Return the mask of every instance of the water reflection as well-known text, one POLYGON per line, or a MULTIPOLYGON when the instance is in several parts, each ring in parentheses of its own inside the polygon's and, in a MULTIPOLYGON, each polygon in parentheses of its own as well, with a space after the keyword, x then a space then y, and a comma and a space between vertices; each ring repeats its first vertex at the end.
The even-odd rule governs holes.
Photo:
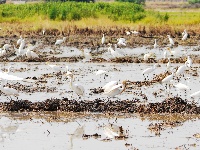
POLYGON ((13 149, 27 149, 31 150, 40 149, 51 150, 55 149, 64 150, 69 149, 74 150, 85 149, 89 150, 98 149, 106 149, 104 150, 117 149, 123 150, 132 149, 159 149, 157 150, 166 149, 184 149, 185 147, 191 149, 200 149, 200 141, 199 137, 200 125, 199 127, 200 119, 199 121, 200 116, 195 115, 169 114, 152 115, 126 114, 100 114, 52 112, 50 113, 41 112, 39 113, 8 113, 0 114, 0 149, 12 150, 13 149), (159 134, 155 133, 159 130, 159 134), (19 144, 23 142, 23 145, 19 144))

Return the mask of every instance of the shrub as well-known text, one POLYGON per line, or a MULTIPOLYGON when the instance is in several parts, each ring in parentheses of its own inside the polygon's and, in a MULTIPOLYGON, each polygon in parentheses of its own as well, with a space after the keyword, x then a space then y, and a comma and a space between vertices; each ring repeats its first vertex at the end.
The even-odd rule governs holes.
POLYGON ((188 2, 191 4, 193 4, 200 3, 200 0, 189 0, 188 2))
POLYGON ((57 16, 57 11, 56 7, 52 7, 50 10, 49 17, 50 19, 55 20, 57 16))

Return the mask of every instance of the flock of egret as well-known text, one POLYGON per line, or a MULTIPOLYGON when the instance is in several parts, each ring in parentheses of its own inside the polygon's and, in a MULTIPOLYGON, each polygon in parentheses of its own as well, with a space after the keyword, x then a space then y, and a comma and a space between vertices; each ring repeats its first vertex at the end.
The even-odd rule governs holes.
MULTIPOLYGON (((126 88, 127 81, 123 81, 122 83, 118 83, 117 81, 111 81, 103 87, 104 91, 104 94, 108 96, 109 97, 114 97, 117 95, 122 93, 126 88)), ((14 76, 4 72, 0 72, 0 77, 2 81, 0 89, 2 92, 8 96, 15 95, 13 96, 17 96, 19 95, 16 89, 2 86, 5 84, 6 80, 23 80, 25 79, 14 76)), ((177 70, 174 67, 172 70, 172 74, 165 77, 162 81, 162 83, 166 83, 169 84, 175 77, 180 78, 180 75, 184 74, 185 70, 192 67, 192 60, 189 55, 184 65, 180 66, 179 66, 177 70)), ((26 55, 27 58, 39 58, 39 55, 32 51, 29 47, 26 49, 24 48, 26 43, 25 44, 25 39, 23 39, 21 35, 15 44, 19 45, 19 48, 15 48, 16 52, 16 55, 19 56, 26 55)), ((66 76, 70 78, 70 85, 73 91, 79 96, 84 96, 85 92, 85 90, 83 86, 77 83, 74 83, 74 76, 72 72, 68 71, 68 67, 65 68, 67 71, 66 76)), ((108 43, 108 52, 114 57, 121 57, 124 55, 118 52, 117 53, 118 46, 126 46, 127 42, 125 38, 118 38, 116 42, 115 47, 113 48, 111 43, 108 43)), ((158 64, 154 64, 151 68, 147 68, 142 72, 143 76, 146 74, 150 74, 156 70, 158 64)), ((12 46, 6 43, 0 51, 0 56, 1 56, 5 55, 7 50, 12 46)), ((48 64, 50 63, 48 62, 45 63, 55 71, 60 71, 64 68, 62 66, 48 64)), ((169 40, 170 47, 166 48, 171 52, 169 53, 172 53, 171 48, 169 48, 174 46, 174 41, 169 34, 167 36, 169 40)), ((174 86, 179 89, 189 90, 189 87, 182 83, 180 83, 174 86)), ((147 60, 152 57, 156 57, 154 53, 146 53, 148 54, 144 54, 144 60, 147 60)), ((63 37, 63 39, 60 39, 55 42, 55 45, 59 45, 65 42, 67 37, 63 37)), ((169 72, 172 65, 170 61, 170 57, 168 57, 168 62, 166 67, 169 72)), ((186 40, 188 36, 188 34, 186 30, 184 30, 182 40, 186 40)), ((106 42, 106 38, 104 34, 103 35, 101 41, 101 43, 103 46, 106 42)), ((200 91, 198 91, 190 95, 191 97, 200 96, 200 91)), ((100 70, 96 72, 96 75, 104 74, 107 72, 103 70, 100 70)), ((153 46, 155 50, 158 46, 156 38, 153 46)), ((167 54, 165 54, 164 53, 164 58, 167 58, 167 54)), ((139 34, 136 31, 131 34, 139 34)), ((167 53, 167 51, 163 52, 167 53)), ((128 32, 127 35, 129 35, 128 32)))

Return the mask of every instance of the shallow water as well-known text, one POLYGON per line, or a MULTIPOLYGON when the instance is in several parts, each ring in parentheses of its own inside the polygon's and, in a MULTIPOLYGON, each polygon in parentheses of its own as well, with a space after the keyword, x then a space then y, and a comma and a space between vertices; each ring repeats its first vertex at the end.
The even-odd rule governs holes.
MULTIPOLYGON (((32 116, 29 114, 23 113, 21 114, 1 114, 0 121, 1 126, 5 129, 9 127, 11 128, 3 132, 1 127, 0 135, 0 148, 8 150, 15 149, 19 149, 23 150, 28 149, 32 150, 37 149, 46 149, 44 150, 57 149, 61 150, 68 149, 76 150, 79 149, 85 149, 89 150, 96 149, 103 149, 124 150, 136 148, 139 149, 156 149, 160 150, 165 149, 174 149, 180 146, 184 149, 187 148, 196 150, 200 148, 200 139, 194 137, 193 135, 199 132, 200 129, 198 116, 190 116, 190 120, 188 120, 189 117, 182 117, 178 119, 177 116, 167 115, 164 117, 168 121, 176 120, 181 122, 180 125, 173 127, 165 127, 160 133, 160 135, 156 135, 148 129, 149 124, 162 122, 162 120, 157 119, 155 120, 147 116, 129 115, 111 116, 109 117, 104 115, 74 114, 70 116, 66 115, 52 114, 40 114, 32 116), (108 140, 108 138, 105 133, 103 126, 110 123, 118 126, 122 126, 124 130, 127 130, 127 139, 116 139, 112 138, 108 140), (96 133, 102 136, 97 138, 92 137, 86 138, 81 137, 83 134, 92 135, 96 133), (83 130, 78 133, 76 129, 81 127, 84 126, 83 130), (132 145, 125 146, 126 143, 132 145), (17 127, 14 130, 13 127, 17 127)), ((159 116, 154 116, 155 118, 159 118, 159 116)))
MULTIPOLYGON (((145 116, 140 116, 136 114, 122 114, 119 116, 112 116, 100 114, 73 114, 63 115, 59 113, 50 113, 30 114, 25 112, 20 114, 8 113, 0 113, 0 149, 12 150, 13 149, 29 150, 41 149, 46 150, 57 149, 61 150, 71 149, 78 150, 76 149, 86 150, 101 149, 124 150, 137 148, 138 149, 155 149, 159 150, 166 149, 174 149, 179 146, 182 149, 200 149, 200 139, 193 136, 195 134, 200 132, 200 123, 199 116, 187 116, 183 114, 178 117, 169 114, 163 117, 153 115, 145 116), (103 126, 110 123, 118 126, 122 126, 124 130, 127 130, 127 138, 119 140, 113 139, 107 139, 103 126), (151 123, 163 123, 163 119, 172 122, 179 121, 178 126, 168 126, 160 131, 160 135, 156 135, 155 132, 150 131, 148 128, 151 123), (98 138, 90 137, 88 139, 82 138, 83 133, 90 135, 97 133, 102 136, 98 138), (84 129, 77 133, 77 128, 81 128, 84 125, 84 129), (126 143, 131 145, 125 146, 126 143)), ((139 64, 131 63, 101 63, 83 62, 81 61, 76 63, 50 63, 63 66, 62 74, 66 71, 65 66, 69 66, 69 70, 75 74, 75 82, 84 86, 86 93, 82 100, 93 100, 97 98, 107 101, 109 99, 103 93, 97 94, 92 93, 90 89, 101 87, 112 80, 121 81, 125 80, 136 81, 144 81, 142 71, 148 67, 154 66, 150 64, 141 63, 139 64), (96 70, 107 70, 106 76, 102 75, 95 76, 96 70)), ((8 63, 1 63, 1 69, 6 69, 11 65, 15 68, 11 70, 10 74, 25 78, 30 77, 34 77, 39 78, 48 72, 51 76, 44 78, 48 83, 36 82, 12 81, 7 82, 17 88, 17 82, 30 89, 30 93, 19 89, 19 95, 18 99, 29 100, 33 102, 42 101, 52 98, 61 98, 66 97, 70 99, 78 99, 78 97, 71 89, 69 85, 69 81, 64 74, 61 79, 58 79, 51 68, 43 62, 41 63, 12 62, 8 63), (40 91, 35 92, 34 89, 40 89, 40 91), (49 88, 54 90, 47 92, 49 88)), ((116 96, 113 100, 120 99, 122 100, 127 99, 131 100, 137 98, 142 102, 160 102, 169 97, 177 95, 189 101, 193 101, 188 95, 199 90, 200 86, 199 76, 191 76, 194 73, 200 74, 199 64, 193 64, 192 69, 188 69, 181 78, 179 82, 183 83, 189 86, 191 90, 186 93, 183 91, 179 91, 172 86, 169 93, 165 88, 165 85, 157 84, 149 86, 136 87, 132 90, 127 90, 120 95, 116 96), (144 100, 143 96, 138 96, 137 93, 141 93, 147 97, 147 101, 144 100), (158 97, 153 96, 153 92, 158 92, 158 97)), ((129 56, 134 56, 143 57, 143 53, 147 52, 146 47, 129 50, 125 48, 124 53, 129 56)), ((62 54, 62 57, 80 56, 81 52, 75 48, 70 48, 62 54)), ((166 64, 159 64, 160 66, 146 78, 150 80, 157 74, 163 73, 166 69, 166 64)), ((187 50, 189 54, 196 54, 197 52, 191 51, 190 47, 179 47, 175 48, 181 52, 175 57, 185 56, 184 50, 187 50)), ((163 51, 148 50, 156 53, 157 59, 162 58, 163 51)), ((1 93, 0 102, 8 101, 6 96, 1 93)), ((106 59, 113 58, 107 52, 101 56, 106 59)), ((184 64, 172 64, 172 68, 177 67, 184 64)), ((178 80, 173 80, 170 84, 177 84, 178 80)), ((195 102, 199 105, 199 98, 194 98, 195 102)), ((59 58, 61 55, 57 55, 59 58)))
MULTIPOLYGON (((141 72, 148 67, 154 66, 151 64, 146 64, 142 63, 138 64, 132 63, 87 63, 77 62, 79 63, 50 63, 52 64, 56 64, 64 67, 62 72, 66 71, 65 66, 69 66, 70 71, 74 72, 75 80, 74 82, 83 85, 85 89, 85 97, 82 97, 82 99, 87 100, 93 100, 97 98, 107 100, 107 96, 102 93, 100 94, 96 94, 92 93, 90 89, 102 87, 107 83, 114 80, 121 82, 124 80, 137 81, 144 81, 144 77, 141 72), (105 75, 95 75, 96 70, 103 70, 107 71, 105 79, 104 78, 105 75)), ((69 78, 68 80, 64 74, 61 80, 57 79, 55 74, 53 74, 54 71, 47 65, 44 63, 20 63, 13 62, 5 64, 4 68, 8 68, 9 65, 15 66, 13 70, 10 74, 18 76, 23 78, 32 77, 40 78, 44 74, 49 73, 53 75, 48 78, 44 79, 48 83, 29 83, 21 81, 8 81, 9 84, 14 85, 18 82, 23 85, 30 86, 29 89, 34 89, 38 87, 44 87, 44 90, 37 92, 24 92, 23 90, 19 90, 19 95, 18 99, 27 99, 33 102, 38 101, 42 101, 51 98, 60 98, 64 97, 77 99, 78 97, 71 89, 69 85, 69 78), (50 92, 46 90, 47 86, 49 88, 54 88, 54 91, 50 92), (20 72, 20 68, 24 68, 24 71, 20 72)), ((184 91, 178 91, 175 87, 171 87, 170 92, 173 94, 168 94, 168 90, 166 90, 165 85, 156 84, 149 86, 137 87, 132 90, 127 90, 122 94, 117 96, 117 98, 122 99, 129 99, 138 98, 142 101, 144 101, 142 97, 135 94, 140 93, 144 94, 148 98, 148 102, 160 102, 169 96, 175 96, 177 95, 185 99, 191 100, 192 99, 188 96, 200 88, 200 81, 198 76, 191 76, 195 71, 188 71, 184 73, 184 79, 182 76, 179 82, 183 83, 189 86, 191 90, 188 90, 186 95, 184 91), (160 91, 156 99, 152 92, 157 92, 160 91)), ((166 64, 161 64, 155 71, 147 76, 145 75, 146 78, 151 80, 157 74, 163 73, 166 69, 166 64)), ((200 73, 199 64, 193 64, 193 68, 199 75, 200 73)), ((7 101, 6 97, 7 96, 3 95, 0 97, 0 101, 7 101)), ((170 82, 174 85, 178 83, 177 79, 170 82)), ((184 64, 172 64, 173 67, 179 66, 184 64)), ((195 97, 195 101, 199 103, 199 99, 195 97)))

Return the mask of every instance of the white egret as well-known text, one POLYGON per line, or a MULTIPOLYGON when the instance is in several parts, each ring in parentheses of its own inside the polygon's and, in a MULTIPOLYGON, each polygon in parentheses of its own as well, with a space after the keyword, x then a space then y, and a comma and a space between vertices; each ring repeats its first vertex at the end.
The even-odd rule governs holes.
POLYGON ((13 88, 5 87, 3 85, 5 82, 5 80, 2 80, 0 88, 1 91, 8 96, 10 96, 11 99, 11 95, 15 96, 19 96, 19 94, 17 90, 13 88))
POLYGON ((188 36, 188 34, 186 30, 186 28, 182 34, 183 35, 182 39, 182 40, 186 40, 188 36), (185 34, 183 34, 183 33, 184 33, 185 34))
POLYGON ((166 59, 168 55, 167 50, 164 50, 163 54, 163 58, 166 59))
POLYGON ((161 82, 162 83, 166 83, 166 88, 167 90, 167 86, 169 83, 169 87, 170 89, 170 84, 171 80, 173 80, 174 73, 172 71, 172 74, 165 77, 161 82))
POLYGON ((83 61, 85 62, 90 61, 91 61, 93 57, 92 56, 90 52, 89 52, 85 49, 81 49, 82 53, 82 54, 84 57, 83 61))
POLYGON ((26 51, 24 49, 25 44, 25 40, 23 40, 25 39, 21 40, 21 45, 20 43, 19 49, 15 49, 16 51, 17 56, 19 56, 24 55, 26 51))
POLYGON ((146 61, 150 58, 155 58, 155 54, 151 52, 152 53, 147 53, 143 55, 145 56, 143 56, 145 61, 146 61))
POLYGON ((4 50, 8 50, 11 46, 10 44, 4 44, 3 48, 4 50))
POLYGON ((177 71, 176 72, 176 76, 177 76, 181 74, 186 70, 187 66, 187 62, 185 62, 185 64, 179 67, 177 71))
POLYGON ((34 52, 29 49, 28 48, 26 54, 27 58, 39 58, 39 56, 34 52))
POLYGON ((59 45, 65 42, 66 41, 66 37, 63 37, 63 39, 60 39, 56 40, 55 45, 59 45))
POLYGON ((134 30, 135 31, 131 31, 132 34, 137 35, 139 34, 139 32, 134 30))
POLYGON ((0 49, 0 57, 6 55, 6 50, 4 49, 0 49))
POLYGON ((105 43, 105 39, 106 41, 104 34, 103 35, 101 41, 102 45, 106 44, 105 43))
POLYGON ((152 72, 156 69, 157 64, 153 64, 155 65, 149 68, 147 68, 142 72, 143 76, 144 74, 148 74, 152 72))
POLYGON ((200 90, 196 92, 195 92, 190 95, 190 97, 195 98, 196 97, 200 97, 200 90))
POLYGON ((63 70, 63 66, 53 65, 49 64, 49 62, 47 62, 45 63, 55 71, 59 71, 63 70))
POLYGON ((108 71, 103 70, 99 70, 95 72, 95 75, 99 75, 104 74, 108 71))
POLYGON ((82 137, 85 132, 85 125, 81 126, 80 126, 77 128, 76 129, 70 137, 70 142, 72 148, 73 146, 73 140, 76 139, 82 138, 82 137))
POLYGON ((167 83, 171 81, 173 79, 174 73, 172 71, 172 74, 165 77, 161 82, 163 83, 167 83))
POLYGON ((171 35, 167 35, 168 38, 171 46, 173 46, 174 45, 174 41, 173 40, 170 36, 171 35))
POLYGON ((126 35, 130 35, 132 33, 130 31, 126 31, 126 35))
POLYGON ((179 84, 174 85, 177 89, 182 90, 189 90, 189 86, 186 85, 182 83, 177 83, 179 84))
POLYGON ((66 75, 70 77, 70 85, 73 91, 79 96, 84 96, 85 94, 85 90, 83 86, 79 84, 73 83, 74 77, 74 75, 72 74, 68 74, 66 75))
POLYGON ((46 29, 45 31, 45 27, 44 29, 43 27, 42 34, 45 35, 46 29))
POLYGON ((109 138, 113 138, 117 137, 121 135, 121 130, 122 132, 121 127, 118 126, 113 124, 109 124, 105 126, 104 127, 104 134, 109 138))
POLYGON ((192 65, 192 60, 189 55, 187 58, 186 64, 188 68, 189 66, 189 69, 192 65))
POLYGON ((9 80, 23 80, 25 79, 12 75, 10 75, 6 72, 1 72, 0 70, 0 79, 9 80))
POLYGON ((119 84, 112 87, 103 93, 106 95, 110 97, 114 97, 119 94, 120 94, 125 91, 126 87, 126 85, 127 81, 123 81, 122 84, 119 84))
POLYGON ((23 40, 22 35, 20 35, 20 37, 17 41, 17 45, 20 45, 22 40, 23 40))
POLYGON ((168 57, 167 69, 168 71, 170 69, 171 65, 170 57, 169 59, 168 57))
POLYGON ((117 45, 122 46, 120 45, 125 46, 126 46, 126 39, 124 38, 118 38, 117 41, 118 41, 117 45))
POLYGON ((109 82, 101 88, 103 89, 105 93, 109 91, 112 87, 118 84, 118 81, 111 81, 109 82))
POLYGON ((157 44, 157 40, 155 38, 154 49, 156 49, 158 45, 157 44))
POLYGON ((65 67, 67 72, 66 75, 69 75, 73 73, 69 71, 69 67, 67 66, 65 67))
POLYGON ((115 58, 121 57, 123 55, 121 54, 114 49, 112 48, 112 44, 109 43, 108 45, 109 45, 108 49, 108 53, 109 51, 111 55, 115 58))

